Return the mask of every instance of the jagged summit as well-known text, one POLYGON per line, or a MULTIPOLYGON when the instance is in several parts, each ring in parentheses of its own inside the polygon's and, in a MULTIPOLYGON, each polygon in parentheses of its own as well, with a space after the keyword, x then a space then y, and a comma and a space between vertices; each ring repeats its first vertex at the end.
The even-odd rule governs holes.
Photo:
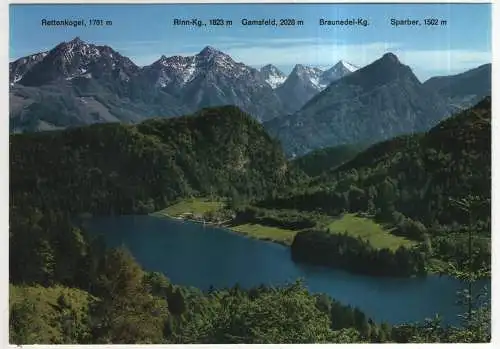
POLYGON ((268 65, 264 65, 261 69, 261 71, 264 70, 276 70, 277 68, 272 64, 266 64, 268 65))
POLYGON ((346 69, 347 71, 352 72, 353 72, 359 69, 359 67, 344 60, 339 60, 334 66, 333 68, 340 68, 342 67, 346 69))
POLYGON ((221 51, 212 46, 209 45, 205 47, 198 53, 198 56, 205 56, 222 55, 226 55, 221 51))
POLYGON ((307 66, 302 64, 296 64, 291 73, 291 75, 293 74, 297 74, 301 76, 313 76, 318 79, 320 74, 321 76, 322 71, 321 69, 314 67, 307 66))
POLYGON ((71 43, 78 44, 82 44, 85 42, 78 36, 77 36, 70 41, 68 42, 71 43))
POLYGON ((271 64, 267 64, 260 69, 260 72, 266 82, 274 89, 278 87, 285 82, 286 78, 287 78, 285 74, 278 69, 278 68, 271 64))
POLYGON ((269 123, 268 129, 281 140, 282 144, 290 153, 301 154, 317 148, 364 142, 376 142, 402 134, 423 131, 431 127, 450 113, 447 106, 441 98, 421 84, 408 66, 401 63, 394 54, 386 54, 374 62, 332 83, 324 90, 313 97, 295 114, 269 123))
POLYGON ((272 74, 276 74, 280 75, 285 76, 285 75, 282 71, 272 64, 267 64, 260 68, 260 70, 261 72, 266 74, 268 73, 272 74))
POLYGON ((309 67, 308 67, 303 64, 296 64, 293 69, 292 71, 304 71, 308 70, 309 67))
MULTIPOLYGON (((152 115, 173 116, 193 112, 207 106, 236 105, 263 122, 281 116, 288 117, 305 106, 326 89, 336 89, 321 103, 330 104, 339 99, 343 101, 354 100, 364 91, 381 90, 388 91, 383 100, 387 105, 393 100, 402 100, 401 91, 413 95, 420 84, 409 67, 400 62, 394 54, 389 53, 379 56, 377 61, 360 69, 345 60, 340 60, 327 70, 298 63, 290 74, 285 74, 272 64, 267 64, 259 69, 234 60, 231 56, 209 45, 189 56, 183 56, 160 52, 156 61, 141 67, 108 46, 85 42, 78 36, 68 38, 50 50, 21 57, 9 64, 10 83, 15 105, 11 112, 17 123, 12 129, 36 129, 48 123, 57 127, 71 125, 110 121, 136 122, 152 115), (40 104, 43 113, 29 109, 40 104), (51 113, 56 109, 61 111, 62 115, 51 113), (40 120, 40 125, 30 120, 40 120), (95 100, 87 96, 99 96, 95 100), (59 100, 58 95, 68 99, 59 100)), ((471 72, 458 77, 454 85, 458 88, 449 98, 455 105, 457 99, 477 100, 491 90, 489 82, 485 87, 490 75, 487 67, 479 69, 480 74, 471 72)), ((428 84, 431 90, 450 91, 448 80, 438 79, 437 83, 428 84)), ((374 106, 368 105, 362 112, 380 107, 374 102, 374 106)), ((397 113, 406 115, 407 111, 397 109, 397 113)), ((310 129, 311 135, 318 132, 314 129, 310 129)), ((395 120, 386 120, 391 125, 395 120)))
POLYGON ((62 42, 38 59, 36 63, 21 73, 20 68, 13 80, 25 86, 38 86, 57 81, 80 79, 102 79, 112 81, 128 81, 138 71, 138 67, 129 59, 120 55, 120 54, 107 46, 99 46, 85 42, 78 36, 67 42, 62 42))
POLYGON ((322 85, 327 86, 331 83, 340 79, 358 70, 358 67, 350 63, 343 60, 340 60, 331 68, 327 70, 323 73, 321 77, 321 81, 322 85))

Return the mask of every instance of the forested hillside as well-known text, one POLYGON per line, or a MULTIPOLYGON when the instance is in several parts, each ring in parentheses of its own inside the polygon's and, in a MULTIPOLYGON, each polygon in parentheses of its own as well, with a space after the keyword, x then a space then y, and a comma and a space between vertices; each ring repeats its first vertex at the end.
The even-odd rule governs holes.
POLYGON ((102 124, 68 130, 16 135, 11 136, 11 206, 15 209, 22 206, 56 209, 63 209, 67 212, 118 213, 149 212, 163 208, 177 198, 203 193, 224 196, 259 197, 292 183, 299 178, 297 171, 291 169, 278 144, 267 135, 259 123, 235 107, 223 107, 203 110, 196 115, 172 119, 152 119, 137 125, 102 124))
POLYGON ((10 279, 14 282, 51 284, 54 279, 72 286, 87 287, 92 278, 89 274, 89 253, 84 233, 73 227, 72 218, 80 214, 119 214, 146 213, 161 209, 178 198, 198 194, 226 196, 233 198, 261 197, 288 185, 302 177, 291 169, 277 143, 270 139, 258 122, 234 107, 201 110, 197 115, 173 119, 154 119, 135 126, 116 124, 93 125, 89 127, 29 134, 11 135, 10 202, 10 279))
POLYGON ((50 344, 144 343, 151 344, 169 343, 173 344, 212 343, 309 343, 375 341, 390 338, 391 330, 388 325, 378 326, 365 316, 359 309, 344 306, 323 295, 311 295, 299 282, 277 290, 263 286, 244 291, 238 287, 204 293, 196 289, 176 286, 161 274, 144 272, 126 251, 119 249, 110 251, 96 260, 98 271, 92 282, 93 290, 87 291, 50 284, 46 287, 38 286, 11 286, 11 303, 10 326, 11 342, 27 344, 39 343, 50 344))
MULTIPOLYGON (((358 155, 352 160, 306 183, 306 175, 286 160, 278 144, 269 137, 258 123, 235 107, 205 109, 195 115, 174 119, 149 120, 134 126, 111 124, 33 134, 11 135, 10 204, 10 342, 15 343, 305 343, 488 341, 488 316, 477 312, 464 329, 444 328, 435 322, 391 327, 371 321, 360 310, 344 306, 326 296, 310 294, 300 283, 276 289, 263 286, 249 290, 235 288, 204 293, 195 289, 174 285, 163 275, 144 271, 125 249, 108 250, 101 239, 92 239, 74 224, 75 215, 84 213, 99 214, 144 213, 163 208, 177 199, 192 195, 209 195, 248 200, 279 210, 286 207, 317 212, 309 216, 296 213, 297 223, 308 223, 317 214, 335 215, 343 211, 365 212, 385 221, 399 219, 399 233, 420 239, 420 233, 432 233, 433 249, 455 261, 464 250, 456 247, 460 239, 438 241, 443 233, 458 233, 466 221, 455 211, 448 211, 447 196, 461 197, 470 194, 489 199, 491 101, 486 100, 474 108, 443 123, 426 134, 402 138, 379 144, 358 155)), ((398 263, 403 274, 413 274, 422 270, 420 255, 414 250, 386 253, 377 250, 377 264, 398 263)), ((483 208, 479 213, 478 232, 488 237, 489 217, 483 208)), ((334 236, 324 243, 359 248, 357 240, 346 238, 337 243, 334 236)), ((286 222, 289 216, 277 214, 278 218, 286 222)), ((478 263, 485 260, 484 253, 479 253, 478 263)), ((321 260, 325 254, 323 250, 316 257, 321 260)), ((342 256, 352 257, 351 250, 342 256)), ((299 236, 307 239, 315 234, 299 236)))
POLYGON ((465 261, 467 241, 464 232, 470 229, 474 230, 475 265, 490 264, 490 241, 491 217, 490 208, 491 186, 491 99, 487 98, 475 106, 442 122, 428 132, 400 137, 374 145, 350 161, 315 178, 304 188, 296 188, 295 192, 280 198, 266 200, 260 203, 261 207, 294 209, 319 212, 335 216, 348 212, 367 214, 393 228, 392 233, 425 243, 427 249, 435 257, 460 263, 465 261), (472 196, 476 204, 470 216, 454 202, 472 196))
MULTIPOLYGON (((364 211, 375 211, 391 213, 396 210, 425 224, 440 224, 467 223, 467 217, 459 213, 449 200, 449 197, 459 199, 468 195, 476 195, 487 201, 491 195, 491 102, 489 97, 472 108, 444 121, 428 132, 407 136, 403 136, 376 144, 346 163, 312 180, 306 188, 298 187, 294 195, 273 201, 262 201, 263 206, 299 208, 306 210, 320 210, 336 214, 345 210, 353 212, 364 211)), ((485 227, 489 224, 489 207, 485 207, 480 213, 485 227)))
POLYGON ((351 145, 343 145, 315 150, 305 155, 295 159, 293 161, 303 172, 312 177, 316 177, 324 172, 335 168, 352 159, 366 147, 362 145, 351 145))

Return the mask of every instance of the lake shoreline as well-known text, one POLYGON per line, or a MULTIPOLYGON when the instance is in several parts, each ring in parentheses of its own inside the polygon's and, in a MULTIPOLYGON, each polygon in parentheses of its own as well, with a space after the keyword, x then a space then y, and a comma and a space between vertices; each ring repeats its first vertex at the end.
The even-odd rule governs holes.
MULTIPOLYGON (((268 242, 273 243, 289 248, 292 246, 282 241, 273 239, 264 237, 264 238, 253 235, 242 231, 231 229, 232 225, 228 224, 223 224, 228 222, 228 221, 221 223, 215 223, 215 222, 199 220, 190 218, 178 217, 173 216, 163 213, 156 212, 148 215, 162 219, 166 219, 176 221, 187 222, 219 228, 226 230, 231 233, 253 239, 268 242)), ((446 273, 441 273, 434 271, 428 270, 426 275, 411 275, 404 278, 409 278, 426 277, 427 275, 442 276, 451 276, 446 273)), ((384 277, 382 276, 376 276, 379 277, 384 277)))
MULTIPOLYGON (((251 239, 263 241, 280 245, 289 248, 292 246, 289 244, 284 241, 274 239, 266 237, 261 237, 253 235, 244 231, 232 229, 233 225, 227 223, 233 220, 228 220, 220 223, 190 218, 180 217, 173 216, 163 212, 158 211, 148 214, 149 216, 156 217, 162 219, 166 219, 175 221, 188 222, 200 225, 204 225, 212 227, 219 228, 226 230, 230 233, 246 237, 251 239)), ((450 274, 446 273, 439 272, 434 270, 427 270, 427 274, 423 276, 419 275, 412 275, 405 278, 409 278, 426 277, 427 275, 440 276, 450 276, 450 274)))
POLYGON ((268 238, 264 238, 253 235, 242 231, 231 229, 233 226, 226 223, 233 221, 230 220, 220 223, 189 218, 177 217, 173 216, 163 213, 155 212, 148 215, 155 217, 162 219, 167 219, 184 222, 189 222, 202 225, 206 225, 212 227, 221 228, 227 230, 232 233, 249 238, 257 240, 275 243, 282 246, 289 247, 291 246, 283 241, 268 238))
POLYGON ((243 288, 257 287, 262 284, 267 285, 282 285, 302 278, 310 292, 327 294, 343 303, 358 307, 372 318, 394 324, 428 317, 437 311, 451 320, 456 313, 454 302, 449 300, 461 286, 459 282, 448 276, 438 277, 432 274, 425 278, 393 278, 351 273, 345 270, 293 262, 286 246, 259 239, 251 239, 238 232, 214 224, 204 231, 202 223, 196 222, 182 224, 182 220, 163 216, 144 215, 102 216, 89 220, 86 229, 93 235, 105 235, 107 248, 126 246, 145 270, 161 272, 170 277, 174 283, 206 290, 212 285, 215 289, 232 287, 237 283, 243 288), (401 304, 410 300, 418 305, 410 310, 400 308, 401 304), (387 309, 393 309, 390 315, 387 309))

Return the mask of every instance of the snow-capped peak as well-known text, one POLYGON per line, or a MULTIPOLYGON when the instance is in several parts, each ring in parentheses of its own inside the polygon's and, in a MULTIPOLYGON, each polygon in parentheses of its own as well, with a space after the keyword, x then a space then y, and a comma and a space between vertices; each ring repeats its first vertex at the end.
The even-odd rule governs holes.
POLYGON ((280 71, 279 69, 274 66, 270 64, 263 66, 260 70, 260 72, 265 81, 274 89, 276 88, 285 82, 286 78, 287 78, 285 74, 280 71))
POLYGON ((207 46, 198 53, 192 56, 175 56, 167 57, 163 56, 157 61, 146 69, 157 70, 154 75, 156 85, 163 87, 181 88, 196 80, 200 76, 206 77, 210 79, 216 77, 235 81, 242 79, 249 81, 253 81, 260 85, 266 85, 258 70, 249 67, 244 64, 235 62, 229 55, 211 46, 207 46))
POLYGON ((212 46, 207 46, 201 50, 196 56, 210 58, 217 56, 227 56, 226 54, 218 50, 212 46))
POLYGON ((281 75, 284 75, 278 68, 271 64, 268 64, 264 66, 259 70, 263 73, 269 73, 281 75))
POLYGON ((342 78, 345 76, 350 74, 355 71, 359 69, 358 67, 350 63, 343 60, 338 61, 333 67, 327 70, 322 74, 321 79, 321 83, 326 86, 333 82, 342 78))
POLYGON ((301 64, 297 64, 294 68, 295 73, 301 75, 317 75, 322 73, 322 71, 320 68, 307 66, 301 64))
POLYGON ((83 58, 88 59, 94 59, 100 57, 101 53, 97 46, 87 43, 82 40, 78 36, 68 42, 64 42, 55 48, 63 55, 65 61, 70 61, 77 55, 83 58))
POLYGON ((322 82, 321 79, 323 72, 320 68, 307 66, 300 64, 296 64, 291 74, 291 75, 295 75, 301 80, 310 82, 315 89, 321 90, 325 87, 322 82))
POLYGON ((81 40, 81 38, 77 36, 78 37, 76 37, 69 42, 69 43, 74 44, 84 44, 84 42, 85 41, 81 40))
POLYGON ((208 63, 211 65, 215 65, 217 70, 221 72, 223 71, 230 72, 238 68, 238 66, 245 66, 242 64, 236 63, 229 55, 211 46, 207 46, 194 56, 189 58, 192 59, 196 62, 196 67, 201 66, 208 63))
POLYGON ((49 51, 45 52, 38 56, 32 54, 31 59, 34 59, 36 64, 28 64, 24 62, 23 66, 16 64, 19 60, 10 65, 11 81, 29 85, 38 85, 61 79, 71 80, 75 78, 92 78, 96 75, 100 78, 116 78, 127 81, 137 72, 138 68, 130 59, 122 56, 107 46, 98 46, 85 42, 78 37, 73 39, 59 44, 49 51))
POLYGON ((341 60, 334 66, 341 66, 350 71, 351 72, 353 72, 359 69, 360 68, 350 63, 343 60, 341 60))

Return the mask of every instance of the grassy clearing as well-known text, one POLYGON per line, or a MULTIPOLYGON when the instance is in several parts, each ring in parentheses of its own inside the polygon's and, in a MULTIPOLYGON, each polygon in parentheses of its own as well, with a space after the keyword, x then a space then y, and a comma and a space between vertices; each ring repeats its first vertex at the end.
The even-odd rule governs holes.
POLYGON ((346 232, 351 236, 360 237, 363 239, 368 240, 373 247, 381 249, 384 248, 388 248, 395 251, 399 246, 411 247, 416 243, 403 237, 392 235, 389 230, 379 224, 368 218, 359 217, 354 214, 345 214, 340 218, 335 220, 328 224, 328 228, 332 231, 337 233, 346 232))
POLYGON ((246 223, 248 224, 244 224, 235 226, 231 226, 230 229, 234 231, 254 238, 263 240, 267 240, 286 245, 291 245, 295 236, 297 231, 290 230, 277 227, 263 226, 265 225, 246 223))
MULTIPOLYGON (((338 219, 333 219, 325 216, 318 218, 317 228, 327 227, 334 232, 346 232, 353 236, 360 237, 367 240, 376 248, 388 248, 395 251, 399 246, 411 247, 415 242, 399 236, 392 235, 389 230, 379 224, 368 218, 359 217, 354 214, 346 214, 338 219)), ((234 231, 258 239, 271 241, 287 245, 291 245, 297 232, 293 230, 277 227, 251 223, 245 223, 238 225, 227 227, 234 231)), ((190 198, 182 200, 175 204, 153 214, 155 215, 173 217, 181 217, 184 213, 189 213, 197 215, 202 215, 210 211, 216 210, 223 207, 224 203, 220 201, 214 201, 207 198, 190 198)))
POLYGON ((159 215, 173 217, 177 217, 185 213, 189 213, 202 215, 207 212, 216 210, 223 207, 223 202, 217 201, 213 201, 207 198, 188 198, 190 199, 185 199, 160 211, 154 213, 154 215, 159 215))

